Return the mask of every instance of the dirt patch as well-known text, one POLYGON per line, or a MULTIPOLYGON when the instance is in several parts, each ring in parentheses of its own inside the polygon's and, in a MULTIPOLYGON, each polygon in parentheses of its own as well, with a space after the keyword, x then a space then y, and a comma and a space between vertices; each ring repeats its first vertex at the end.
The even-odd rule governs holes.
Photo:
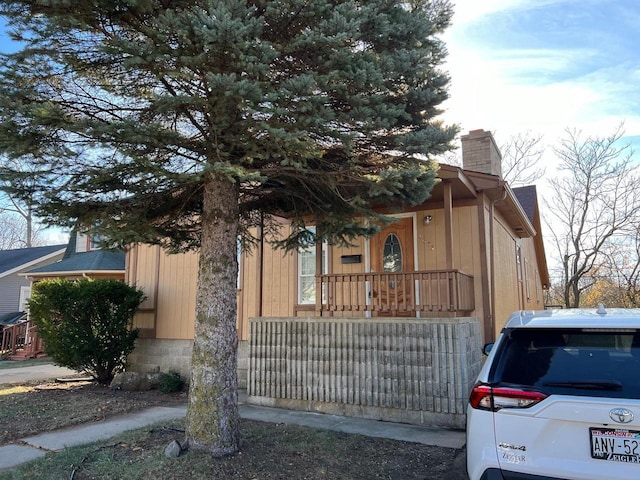
MULTIPOLYGON (((173 440, 184 442, 184 423, 176 421, 120 435, 99 445, 72 448, 56 454, 49 454, 42 460, 0 473, 2 479, 32 479, 71 478, 75 480, 136 478, 143 479, 203 480, 212 478, 254 480, 292 479, 299 480, 348 479, 424 480, 431 479, 467 480, 464 465, 464 450, 438 447, 348 434, 292 425, 241 420, 242 447, 235 456, 215 460, 205 453, 186 451, 175 460, 164 457, 164 449, 173 440)), ((110 416, 158 405, 174 405, 186 402, 186 393, 164 394, 158 391, 140 392, 117 391, 89 382, 67 384, 47 383, 40 385, 0 386, 0 443, 7 443, 27 436, 76 424, 101 421, 110 416)))
POLYGON ((90 382, 66 383, 53 383, 12 385, 0 386, 0 445, 38 433, 87 422, 101 421, 108 417, 138 410, 152 406, 173 404, 186 402, 186 393, 165 394, 156 391, 142 392, 133 392, 113 391, 107 387, 90 382))
POLYGON ((182 440, 181 423, 169 424, 167 428, 157 427, 129 438, 125 441, 104 445, 84 454, 83 459, 74 467, 73 480, 85 480, 101 478, 125 478, 129 474, 141 479, 169 478, 175 480, 207 479, 212 478, 254 480, 278 479, 287 480, 347 479, 362 480, 376 479, 397 480, 419 480, 436 479, 465 480, 462 450, 437 447, 321 430, 293 425, 242 420, 243 442, 241 450, 236 456, 215 460, 206 454, 187 451, 178 458, 170 460, 163 456, 163 450, 173 440, 182 440), (110 477, 104 468, 110 463, 121 466, 114 477, 110 477), (130 465, 135 465, 136 472, 125 470, 130 465))

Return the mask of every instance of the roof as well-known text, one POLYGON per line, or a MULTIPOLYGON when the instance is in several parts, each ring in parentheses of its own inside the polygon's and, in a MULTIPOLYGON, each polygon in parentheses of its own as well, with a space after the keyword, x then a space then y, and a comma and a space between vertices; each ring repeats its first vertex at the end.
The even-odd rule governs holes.
POLYGON ((87 273, 125 271, 125 253, 119 250, 95 250, 95 251, 76 253, 58 262, 29 271, 28 274, 52 274, 76 272, 87 273))
POLYGON ((66 245, 51 245, 49 246, 33 247, 29 248, 6 250, 0 250, 0 276, 5 276, 11 273, 14 273, 30 267, 32 265, 45 260, 59 254, 63 253, 66 245))
POLYGON ((530 186, 518 187, 512 189, 515 195, 526 214, 532 224, 535 224, 535 218, 537 207, 537 191, 535 185, 530 186))
MULTIPOLYGON (((484 191, 495 203, 496 207, 512 227, 517 235, 522 238, 529 237, 535 237, 537 232, 529 217, 527 216, 514 192, 499 176, 495 175, 467 170, 455 166, 439 164, 438 177, 448 182, 451 186, 452 197, 458 201, 463 200, 471 200, 476 199, 480 191, 484 191)), ((439 182, 432 190, 431 197, 427 202, 438 202, 443 200, 443 182, 439 182)))
POLYGON ((534 244, 539 265, 539 271, 544 288, 548 288, 550 284, 550 279, 546 259, 546 255, 543 238, 540 214, 537 197, 537 190, 535 185, 519 187, 513 189, 514 194, 528 218, 530 222, 538 233, 534 238, 534 244))
POLYGON ((640 328, 640 309, 608 308, 601 306, 597 308, 565 309, 534 311, 522 311, 513 313, 507 322, 505 328, 596 328, 600 329, 609 328, 640 328))

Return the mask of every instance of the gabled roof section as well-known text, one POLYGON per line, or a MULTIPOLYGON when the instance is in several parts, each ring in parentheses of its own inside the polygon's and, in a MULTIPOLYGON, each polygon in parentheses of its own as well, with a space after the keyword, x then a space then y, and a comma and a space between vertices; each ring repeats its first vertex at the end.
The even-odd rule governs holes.
POLYGON ((83 274, 90 274, 112 272, 125 272, 125 253, 119 250, 96 250, 94 251, 77 253, 66 258, 58 262, 29 271, 27 274, 32 275, 52 276, 53 275, 68 275, 72 273, 83 274))
POLYGON ((538 213, 537 198, 537 191, 535 185, 513 188, 513 191, 532 224, 535 223, 535 218, 538 213))
POLYGON ((513 191, 523 209, 534 227, 538 233, 534 238, 534 244, 538 261, 539 271, 543 286, 548 288, 550 284, 548 269, 544 244, 541 232, 541 218, 537 198, 537 190, 535 185, 522 187, 514 188, 513 191))
POLYGON ((40 262, 45 261, 63 253, 65 249, 66 245, 52 245, 46 246, 18 249, 6 250, 0 250, 0 278, 4 277, 11 274, 23 271, 40 262))

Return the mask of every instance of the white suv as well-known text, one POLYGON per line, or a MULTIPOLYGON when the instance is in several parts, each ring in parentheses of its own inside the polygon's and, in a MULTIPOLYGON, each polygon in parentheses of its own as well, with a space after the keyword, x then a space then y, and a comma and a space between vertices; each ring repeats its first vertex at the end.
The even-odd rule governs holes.
POLYGON ((595 480, 640 479, 640 309, 606 309, 601 306, 596 310, 578 309, 515 313, 510 318, 489 354, 470 396, 467 421, 467 469, 471 480, 504 480, 591 479, 595 480))

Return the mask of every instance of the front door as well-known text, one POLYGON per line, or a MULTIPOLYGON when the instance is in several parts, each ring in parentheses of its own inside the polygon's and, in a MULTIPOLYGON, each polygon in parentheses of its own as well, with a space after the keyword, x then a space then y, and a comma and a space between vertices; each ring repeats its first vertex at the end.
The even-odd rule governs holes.
POLYGON ((374 315, 391 316, 415 316, 415 291, 413 278, 409 275, 400 275, 403 273, 414 272, 413 218, 401 218, 370 239, 371 271, 380 274, 375 276, 371 282, 371 302, 374 315))

